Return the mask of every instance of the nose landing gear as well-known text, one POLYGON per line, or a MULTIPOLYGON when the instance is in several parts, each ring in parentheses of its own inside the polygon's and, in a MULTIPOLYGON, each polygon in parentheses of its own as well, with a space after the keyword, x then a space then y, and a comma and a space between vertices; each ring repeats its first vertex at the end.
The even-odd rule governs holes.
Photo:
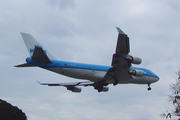
POLYGON ((148 89, 146 90, 150 91, 151 89, 150 84, 148 84, 148 89))

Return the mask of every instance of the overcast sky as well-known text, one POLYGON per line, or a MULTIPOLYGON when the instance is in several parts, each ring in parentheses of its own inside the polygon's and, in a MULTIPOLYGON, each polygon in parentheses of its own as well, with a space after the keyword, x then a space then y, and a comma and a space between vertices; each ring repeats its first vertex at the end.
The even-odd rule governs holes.
POLYGON ((175 82, 176 74, 180 66, 180 1, 178 0, 98 0, 8 0, 0 0, 0 65, 1 80, 0 89, 0 98, 9 102, 13 105, 17 106, 25 112, 29 120, 57 120, 61 119, 66 120, 114 120, 118 119, 129 120, 157 120, 161 119, 159 114, 166 111, 166 107, 170 107, 167 101, 167 95, 171 93, 169 89, 169 84, 175 82), (80 94, 69 92, 63 87, 55 87, 41 86, 35 81, 46 82, 70 82, 79 80, 66 77, 38 68, 15 68, 14 65, 24 63, 26 59, 29 55, 22 39, 20 32, 30 33, 58 59, 68 61, 105 65, 111 65, 112 56, 115 51, 118 33, 115 27, 119 26, 130 38, 130 47, 131 55, 141 57, 143 61, 138 67, 148 68, 159 76, 160 80, 156 83, 151 85, 152 90, 147 92, 147 85, 140 85, 126 84, 114 86, 109 84, 109 92, 103 93, 99 93, 91 87, 84 87, 80 94))

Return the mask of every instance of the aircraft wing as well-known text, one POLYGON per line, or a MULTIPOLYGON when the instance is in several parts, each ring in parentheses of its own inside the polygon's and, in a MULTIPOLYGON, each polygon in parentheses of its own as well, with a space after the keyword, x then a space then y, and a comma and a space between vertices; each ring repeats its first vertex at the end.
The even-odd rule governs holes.
POLYGON ((125 58, 127 58, 131 55, 129 55, 130 49, 129 42, 129 38, 121 29, 117 27, 117 29, 119 33, 117 43, 116 49, 114 54, 113 55, 112 62, 111 66, 113 66, 112 68, 108 70, 104 78, 108 83, 109 78, 110 79, 113 79, 114 83, 114 85, 118 84, 118 82, 121 82, 122 83, 127 81, 124 81, 130 78, 132 78, 132 77, 129 73, 129 69, 131 65, 132 64, 128 61, 129 60, 125 58))
POLYGON ((125 58, 128 54, 130 51, 129 41, 129 37, 119 28, 117 26, 117 29, 119 33, 117 43, 115 54, 113 54, 112 64, 110 65, 114 66, 123 67, 128 67, 132 65, 130 64, 129 63, 125 58))
POLYGON ((63 87, 72 86, 91 86, 95 83, 94 82, 88 81, 81 82, 77 82, 63 83, 42 83, 37 81, 40 85, 44 85, 53 86, 65 86, 63 87))
POLYGON ((80 93, 81 92, 81 88, 77 87, 78 86, 93 86, 94 84, 94 82, 89 81, 85 81, 83 82, 78 82, 64 83, 43 83, 37 82, 41 85, 56 86, 63 86, 67 88, 67 90, 71 90, 69 91, 80 93))

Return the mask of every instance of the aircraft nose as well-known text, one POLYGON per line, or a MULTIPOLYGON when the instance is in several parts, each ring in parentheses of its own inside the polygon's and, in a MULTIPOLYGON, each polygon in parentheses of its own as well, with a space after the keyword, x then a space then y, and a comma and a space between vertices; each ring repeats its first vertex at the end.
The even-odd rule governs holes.
POLYGON ((158 80, 161 79, 157 76, 154 78, 154 82, 160 81, 158 80))

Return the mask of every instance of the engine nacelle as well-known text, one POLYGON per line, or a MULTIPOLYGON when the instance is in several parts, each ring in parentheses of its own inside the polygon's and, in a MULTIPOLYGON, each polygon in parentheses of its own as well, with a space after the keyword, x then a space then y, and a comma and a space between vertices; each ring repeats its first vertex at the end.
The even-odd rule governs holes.
POLYGON ((69 91, 80 93, 81 92, 81 88, 73 86, 66 86, 67 90, 71 90, 69 91))
POLYGON ((136 64, 141 64, 142 60, 142 59, 138 57, 129 56, 125 58, 131 63, 136 64))
POLYGON ((103 85, 102 92, 106 92, 110 89, 108 87, 104 86, 103 85))
POLYGON ((130 73, 130 74, 134 76, 141 77, 144 75, 144 71, 140 70, 133 70, 128 72, 130 73))

